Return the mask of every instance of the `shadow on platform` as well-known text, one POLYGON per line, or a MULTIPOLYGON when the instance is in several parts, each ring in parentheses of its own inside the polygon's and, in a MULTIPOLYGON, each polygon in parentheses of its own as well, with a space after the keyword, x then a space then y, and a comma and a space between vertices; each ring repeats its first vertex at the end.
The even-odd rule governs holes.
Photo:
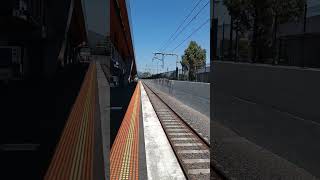
POLYGON ((111 132, 110 137, 110 145, 112 146, 123 119, 125 114, 131 98, 137 83, 133 83, 125 87, 114 87, 110 88, 110 100, 111 110, 110 117, 111 115, 110 128, 111 132))

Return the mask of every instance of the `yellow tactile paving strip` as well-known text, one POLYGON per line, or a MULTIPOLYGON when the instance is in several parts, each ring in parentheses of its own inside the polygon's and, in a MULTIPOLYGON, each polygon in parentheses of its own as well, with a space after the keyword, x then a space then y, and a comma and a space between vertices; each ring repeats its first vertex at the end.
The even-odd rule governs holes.
POLYGON ((96 65, 92 62, 89 67, 80 91, 73 107, 63 131, 55 152, 45 176, 44 180, 89 180, 93 179, 93 157, 94 135, 94 118, 96 94, 96 90, 97 86, 96 81, 96 65))
POLYGON ((140 96, 140 87, 137 83, 135 90, 131 99, 118 133, 111 149, 111 153, 110 160, 111 168, 110 175, 112 180, 138 180, 138 158, 139 148, 138 150, 139 144, 139 130, 140 96))

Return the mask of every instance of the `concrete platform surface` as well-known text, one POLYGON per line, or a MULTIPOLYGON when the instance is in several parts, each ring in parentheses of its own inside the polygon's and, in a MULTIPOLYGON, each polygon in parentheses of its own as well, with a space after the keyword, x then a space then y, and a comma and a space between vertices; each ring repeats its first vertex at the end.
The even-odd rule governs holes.
POLYGON ((146 158, 147 174, 148 180, 157 180, 161 179, 172 180, 184 180, 185 178, 184 174, 182 170, 166 136, 163 130, 159 120, 147 95, 142 84, 140 82, 139 84, 137 84, 141 86, 141 96, 143 124, 145 145, 146 158))

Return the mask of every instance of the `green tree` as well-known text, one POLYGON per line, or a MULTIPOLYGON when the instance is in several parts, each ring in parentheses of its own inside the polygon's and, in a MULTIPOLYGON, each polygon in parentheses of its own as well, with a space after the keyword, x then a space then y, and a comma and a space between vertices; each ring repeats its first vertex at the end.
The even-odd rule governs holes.
POLYGON ((181 64, 183 68, 186 66, 189 72, 189 80, 195 80, 195 76, 196 70, 205 66, 206 52, 206 50, 201 48, 195 41, 191 41, 187 49, 185 49, 184 54, 183 56, 182 54, 182 59, 181 64))
MULTIPOLYGON (((268 11, 269 11, 269 0, 224 0, 224 3, 228 10, 231 17, 233 17, 233 21, 236 32, 236 36, 239 32, 243 33, 250 30, 252 31, 252 39, 251 44, 252 52, 251 56, 253 61, 257 61, 255 60, 259 58, 261 46, 266 42, 263 39, 268 29, 267 27, 270 25, 270 19, 268 11)), ((238 48, 236 43, 236 52, 238 48)), ((237 37, 235 41, 238 41, 237 37)))
POLYGON ((250 6, 250 1, 248 0, 224 0, 223 2, 226 7, 227 7, 229 14, 232 18, 234 29, 237 30, 242 33, 247 31, 250 27, 250 19, 248 11, 250 6))
POLYGON ((270 6, 273 19, 272 29, 272 42, 274 63, 278 59, 277 54, 278 54, 276 46, 276 41, 277 39, 276 34, 278 27, 279 24, 285 23, 289 21, 295 21, 300 20, 298 19, 302 17, 304 10, 304 6, 306 2, 306 0, 268 0, 271 2, 271 6, 270 6))
POLYGON ((223 0, 224 4, 227 8, 231 17, 230 43, 229 51, 229 55, 232 55, 232 43, 233 45, 232 39, 233 31, 237 32, 236 33, 236 37, 235 42, 236 40, 235 49, 235 53, 233 58, 237 59, 238 55, 239 37, 239 33, 242 34, 247 31, 250 27, 249 15, 246 10, 249 8, 249 1, 247 0, 223 0))
POLYGON ((250 20, 251 25, 252 35, 251 50, 252 48, 251 60, 254 62, 263 60, 261 58, 264 48, 267 44, 268 32, 272 23, 272 19, 270 15, 270 0, 263 0, 265 1, 257 0, 248 0, 249 2, 249 7, 247 11, 250 17, 251 21, 250 20))
POLYGON ((151 77, 151 73, 149 72, 146 72, 142 73, 141 77, 143 78, 147 78, 151 77))
POLYGON ((302 15, 304 4, 306 0, 224 0, 224 4, 227 8, 231 17, 233 18, 234 24, 236 31, 244 32, 251 30, 252 32, 251 46, 252 52, 251 57, 253 62, 260 60, 261 54, 263 50, 266 46, 270 46, 271 38, 274 46, 275 38, 274 39, 277 26, 280 23, 284 23, 293 20, 295 20, 302 15))

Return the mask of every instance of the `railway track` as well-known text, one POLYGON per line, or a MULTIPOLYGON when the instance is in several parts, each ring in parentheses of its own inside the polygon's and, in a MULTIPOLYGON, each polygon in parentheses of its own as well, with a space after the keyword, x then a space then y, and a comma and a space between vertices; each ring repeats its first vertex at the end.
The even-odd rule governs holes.
POLYGON ((147 84, 143 83, 144 86, 152 105, 159 119, 167 137, 182 168, 187 179, 192 180, 202 180, 210 179, 219 180, 226 179, 222 174, 215 170, 210 163, 210 145, 191 127, 180 117, 154 92, 149 88, 147 84))

